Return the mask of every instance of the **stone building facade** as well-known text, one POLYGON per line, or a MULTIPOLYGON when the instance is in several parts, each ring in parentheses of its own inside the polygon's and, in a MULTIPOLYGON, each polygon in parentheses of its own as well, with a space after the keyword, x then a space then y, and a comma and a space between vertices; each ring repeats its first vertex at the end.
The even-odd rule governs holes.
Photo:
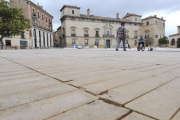
POLYGON ((9 36, 10 37, 5 37, 3 40, 5 44, 7 49, 17 48, 18 49, 37 48, 49 48, 53 47, 53 37, 52 22, 53 16, 51 15, 43 9, 43 7, 38 4, 37 5, 32 2, 28 0, 11 0, 10 3, 10 7, 12 7, 21 8, 25 17, 29 19, 31 27, 29 31, 25 31, 25 34, 18 36, 13 37, 9 36))
POLYGON ((180 26, 176 27, 178 28, 178 33, 173 35, 170 35, 169 37, 170 43, 169 41, 169 46, 172 48, 180 48, 180 26))
POLYGON ((80 14, 80 7, 65 5, 61 8, 61 34, 60 39, 62 48, 63 47, 70 47, 76 44, 81 45, 86 48, 92 48, 96 47, 100 48, 104 48, 105 46, 109 48, 115 48, 117 43, 117 30, 121 23, 124 22, 126 23, 127 37, 126 43, 130 44, 132 47, 136 47, 138 44, 138 38, 141 33, 146 39, 153 41, 152 42, 152 46, 158 46, 158 40, 160 37, 164 37, 165 33, 165 21, 163 18, 159 18, 155 15, 144 19, 140 18, 143 16, 137 14, 127 13, 125 17, 121 19, 120 20, 119 15, 117 12, 116 17, 117 18, 100 17, 98 16, 90 15, 90 10, 88 9, 86 15, 82 14, 80 14))

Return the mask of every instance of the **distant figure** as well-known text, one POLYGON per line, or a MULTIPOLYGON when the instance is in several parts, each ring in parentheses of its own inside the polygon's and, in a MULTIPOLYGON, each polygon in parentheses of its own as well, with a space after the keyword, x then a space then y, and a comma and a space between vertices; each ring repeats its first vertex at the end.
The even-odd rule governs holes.
POLYGON ((144 41, 142 40, 145 40, 142 36, 141 34, 139 38, 139 43, 138 47, 140 47, 141 43, 143 48, 144 46, 144 41))
POLYGON ((118 41, 116 49, 116 51, 118 51, 119 46, 121 42, 122 39, 123 43, 123 50, 126 51, 125 43, 126 37, 126 30, 124 26, 125 26, 125 23, 121 23, 121 25, 118 29, 117 31, 118 37, 118 41))

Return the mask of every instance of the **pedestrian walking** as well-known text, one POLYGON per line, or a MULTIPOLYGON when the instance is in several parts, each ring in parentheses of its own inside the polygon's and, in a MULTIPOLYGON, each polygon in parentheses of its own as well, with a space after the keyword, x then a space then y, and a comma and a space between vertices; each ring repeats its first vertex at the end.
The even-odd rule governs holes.
POLYGON ((119 27, 117 31, 118 37, 118 41, 116 49, 117 52, 119 47, 119 46, 122 40, 123 44, 123 50, 126 51, 125 43, 126 37, 126 33, 125 24, 126 23, 122 22, 120 27, 119 27))

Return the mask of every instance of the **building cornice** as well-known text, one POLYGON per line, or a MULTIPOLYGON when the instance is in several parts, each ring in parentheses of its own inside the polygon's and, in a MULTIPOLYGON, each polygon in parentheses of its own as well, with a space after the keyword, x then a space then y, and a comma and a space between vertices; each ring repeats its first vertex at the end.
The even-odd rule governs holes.
POLYGON ((176 36, 180 35, 180 34, 172 34, 174 35, 170 35, 169 37, 176 36))
POLYGON ((141 20, 146 20, 154 18, 157 19, 164 21, 166 21, 166 20, 153 16, 149 16, 151 17, 148 17, 141 20))
POLYGON ((65 15, 60 19, 62 23, 66 18, 68 18, 74 17, 76 19, 81 19, 79 20, 83 19, 92 20, 104 21, 105 23, 105 21, 118 22, 123 22, 133 24, 144 24, 141 22, 132 22, 125 19, 119 19, 111 18, 99 17, 95 16, 97 17, 93 17, 79 16, 75 16, 65 15))
POLYGON ((68 7, 69 8, 80 9, 80 7, 73 6, 65 5, 61 8, 60 12, 61 11, 65 8, 68 7))

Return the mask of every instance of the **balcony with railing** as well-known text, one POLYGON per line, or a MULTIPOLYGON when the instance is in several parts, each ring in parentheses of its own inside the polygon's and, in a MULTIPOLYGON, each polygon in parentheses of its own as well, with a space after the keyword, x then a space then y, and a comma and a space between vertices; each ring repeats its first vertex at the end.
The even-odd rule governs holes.
POLYGON ((84 37, 89 37, 89 34, 84 34, 84 37))
POLYGON ((134 36, 134 39, 137 39, 138 37, 139 36, 134 36))
POLYGON ((146 35, 145 38, 149 38, 149 35, 146 35))
POLYGON ((98 38, 101 36, 98 34, 96 34, 95 37, 98 38))
POLYGON ((74 33, 71 34, 72 37, 76 37, 76 34, 74 33))
POLYGON ((37 13, 33 12, 33 16, 36 16, 36 14, 37 13))
POLYGON ((112 35, 104 34, 103 37, 112 38, 114 38, 114 35, 112 35))

